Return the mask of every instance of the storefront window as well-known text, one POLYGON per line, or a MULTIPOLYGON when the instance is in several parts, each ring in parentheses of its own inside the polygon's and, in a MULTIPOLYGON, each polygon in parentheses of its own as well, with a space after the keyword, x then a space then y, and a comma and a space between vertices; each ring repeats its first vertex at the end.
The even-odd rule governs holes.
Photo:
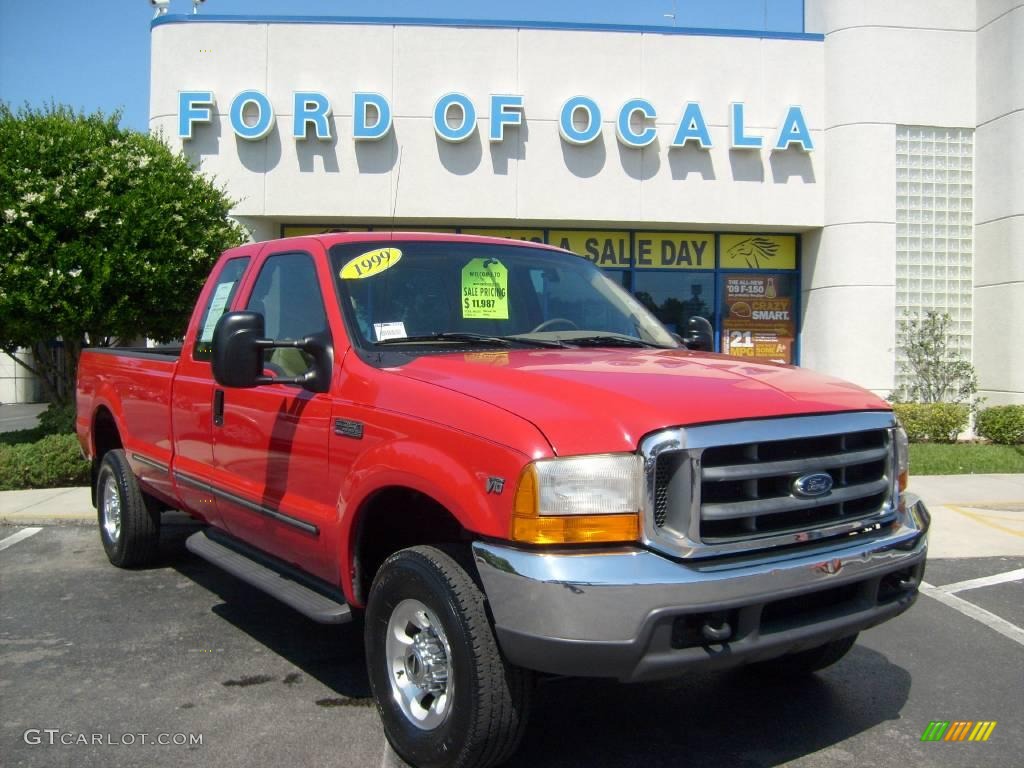
POLYGON ((638 272, 634 276, 633 293, 670 331, 685 335, 687 320, 696 314, 714 323, 714 274, 709 272, 638 272))

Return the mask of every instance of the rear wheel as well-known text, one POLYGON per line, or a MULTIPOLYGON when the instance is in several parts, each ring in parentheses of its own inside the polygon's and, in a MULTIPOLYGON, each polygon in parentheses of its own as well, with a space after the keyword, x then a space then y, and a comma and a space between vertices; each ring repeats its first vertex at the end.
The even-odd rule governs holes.
POLYGON ((111 450, 105 454, 97 474, 96 487, 97 510, 101 539, 108 558, 113 565, 124 568, 148 565, 157 559, 158 552, 160 519, 158 510, 147 501, 129 464, 123 450, 111 450))
POLYGON ((858 634, 855 634, 803 651, 790 654, 779 658, 753 664, 750 666, 760 672, 774 675, 792 675, 809 674, 835 664, 851 650, 857 640, 858 634))
POLYGON ((500 653, 485 610, 483 592, 466 571, 450 556, 435 548, 423 546, 403 550, 389 557, 375 577, 368 602, 365 625, 368 673, 387 739, 399 756, 418 768, 484 768, 505 761, 516 749, 526 724, 530 693, 530 673, 507 664, 500 653))

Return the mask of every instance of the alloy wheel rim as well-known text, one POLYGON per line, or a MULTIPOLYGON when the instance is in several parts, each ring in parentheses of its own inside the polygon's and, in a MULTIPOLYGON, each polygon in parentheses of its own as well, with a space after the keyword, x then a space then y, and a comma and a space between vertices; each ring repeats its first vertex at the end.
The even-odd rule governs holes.
POLYGON ((103 527, 108 539, 112 542, 118 542, 121 532, 121 501, 116 482, 112 476, 108 476, 103 487, 102 501, 103 527))
POLYGON ((434 730, 444 723, 451 711, 454 683, 450 662, 451 654, 449 642, 437 617, 419 600, 407 599, 400 602, 392 612, 388 622, 386 641, 387 672, 393 699, 409 722, 421 730, 434 730))

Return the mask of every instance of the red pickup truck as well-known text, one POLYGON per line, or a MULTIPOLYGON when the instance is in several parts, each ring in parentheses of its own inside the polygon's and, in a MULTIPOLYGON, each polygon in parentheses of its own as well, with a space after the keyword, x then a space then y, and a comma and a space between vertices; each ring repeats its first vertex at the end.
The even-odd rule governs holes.
POLYGON ((368 674, 387 737, 400 756, 415 766, 490 766, 512 755, 525 726, 535 673, 649 680, 685 674, 692 669, 757 664, 792 673, 815 671, 842 658, 860 631, 903 613, 914 602, 925 565, 928 512, 907 491, 907 443, 886 402, 856 386, 792 367, 750 362, 688 349, 636 300, 586 260, 554 247, 480 237, 376 232, 305 237, 246 245, 223 253, 199 299, 180 348, 88 349, 80 360, 77 400, 78 437, 91 462, 102 543, 112 564, 125 567, 148 563, 156 554, 162 509, 184 510, 207 525, 188 539, 187 548, 319 622, 364 621, 368 674))

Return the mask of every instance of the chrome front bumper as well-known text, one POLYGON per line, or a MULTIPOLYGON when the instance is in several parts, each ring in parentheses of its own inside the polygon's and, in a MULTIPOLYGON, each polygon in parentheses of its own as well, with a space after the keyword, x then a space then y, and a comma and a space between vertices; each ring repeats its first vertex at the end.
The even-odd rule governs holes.
POLYGON ((810 648, 879 624, 905 611, 915 600, 925 564, 929 515, 921 500, 905 493, 896 523, 884 530, 785 551, 684 561, 672 560, 639 547, 578 551, 537 551, 477 541, 472 548, 493 615, 499 643, 507 658, 514 664, 554 674, 611 677, 630 682, 676 676, 692 668, 725 668, 810 648), (729 623, 729 638, 713 643, 701 635, 701 626, 721 627, 729 623))

